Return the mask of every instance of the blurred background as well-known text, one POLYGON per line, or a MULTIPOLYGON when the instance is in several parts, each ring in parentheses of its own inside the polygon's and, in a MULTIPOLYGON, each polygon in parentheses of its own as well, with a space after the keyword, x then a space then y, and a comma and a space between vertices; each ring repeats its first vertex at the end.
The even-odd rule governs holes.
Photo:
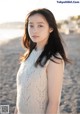
POLYGON ((32 10, 36 8, 47 8, 52 11, 57 21, 60 32, 67 34, 69 34, 71 32, 78 32, 79 34, 80 30, 80 3, 64 3, 62 4, 57 2, 59 1, 55 0, 51 0, 49 1, 43 0, 44 1, 36 0, 33 1, 29 0, 30 1, 25 0, 0 0, 0 40, 4 40, 5 41, 7 39, 14 37, 23 35, 24 22, 26 18, 27 13, 32 10))
POLYGON ((44 1, 38 0, 33 0, 35 1, 29 0, 30 1, 24 0, 0 0, 0 105, 9 105, 9 114, 13 114, 16 103, 16 75, 20 64, 19 61, 19 55, 25 51, 22 47, 21 43, 21 39, 24 33, 24 25, 27 13, 32 10, 36 8, 47 8, 52 11, 54 15, 57 22, 58 29, 60 33, 66 44, 65 49, 67 52, 68 56, 73 62, 72 64, 68 64, 65 66, 64 77, 62 92, 61 101, 60 106, 61 114, 80 114, 80 1, 76 0, 75 1, 75 3, 59 3, 59 1, 55 0, 42 0, 44 1))

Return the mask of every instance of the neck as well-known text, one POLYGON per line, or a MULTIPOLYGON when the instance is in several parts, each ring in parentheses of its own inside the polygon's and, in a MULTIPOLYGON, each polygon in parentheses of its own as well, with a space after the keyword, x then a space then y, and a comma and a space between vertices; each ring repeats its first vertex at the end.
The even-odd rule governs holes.
POLYGON ((46 42, 45 41, 37 43, 36 48, 36 50, 43 50, 47 42, 46 40, 46 42))
POLYGON ((36 45, 35 50, 38 51, 45 49, 43 48, 45 47, 41 48, 43 47, 37 47, 36 45))

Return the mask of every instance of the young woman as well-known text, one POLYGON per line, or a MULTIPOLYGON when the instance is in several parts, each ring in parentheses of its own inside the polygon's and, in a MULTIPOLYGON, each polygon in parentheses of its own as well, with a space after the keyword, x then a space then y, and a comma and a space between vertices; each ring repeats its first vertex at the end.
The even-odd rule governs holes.
POLYGON ((66 56, 62 42, 62 41, 59 34, 56 22, 54 16, 50 10, 43 8, 42 9, 38 9, 34 10, 28 14, 25 25, 25 33, 23 39, 23 45, 25 46, 26 50, 25 54, 21 57, 21 65, 17 74, 17 98, 16 109, 15 114, 59 114, 59 107, 61 95, 62 86, 64 69, 64 63, 70 62, 69 61, 66 56))

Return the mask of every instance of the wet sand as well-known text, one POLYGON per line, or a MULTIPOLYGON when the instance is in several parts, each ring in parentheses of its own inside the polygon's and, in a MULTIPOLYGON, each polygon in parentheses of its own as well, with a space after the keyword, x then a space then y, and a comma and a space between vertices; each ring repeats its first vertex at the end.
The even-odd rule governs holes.
MULTIPOLYGON (((73 60, 73 64, 67 64, 65 67, 64 75, 63 86, 62 90, 61 101, 60 106, 61 114, 80 114, 80 34, 72 34, 68 35, 62 35, 67 45, 66 51, 67 50, 68 50, 69 56, 69 58, 73 60)), ((11 40, 8 42, 3 43, 3 45, 0 41, 0 105, 9 105, 9 110, 10 114, 13 114, 16 103, 16 75, 20 64, 19 63, 19 54, 24 52, 24 51, 21 46, 21 41, 20 43, 21 38, 17 38, 13 40, 11 40)))

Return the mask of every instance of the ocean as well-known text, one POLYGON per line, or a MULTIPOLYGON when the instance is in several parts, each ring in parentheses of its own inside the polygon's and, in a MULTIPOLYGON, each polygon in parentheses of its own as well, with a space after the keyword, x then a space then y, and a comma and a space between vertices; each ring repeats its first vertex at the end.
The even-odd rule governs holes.
POLYGON ((23 36, 24 32, 24 30, 22 29, 0 29, 0 41, 4 41, 12 39, 23 36))

